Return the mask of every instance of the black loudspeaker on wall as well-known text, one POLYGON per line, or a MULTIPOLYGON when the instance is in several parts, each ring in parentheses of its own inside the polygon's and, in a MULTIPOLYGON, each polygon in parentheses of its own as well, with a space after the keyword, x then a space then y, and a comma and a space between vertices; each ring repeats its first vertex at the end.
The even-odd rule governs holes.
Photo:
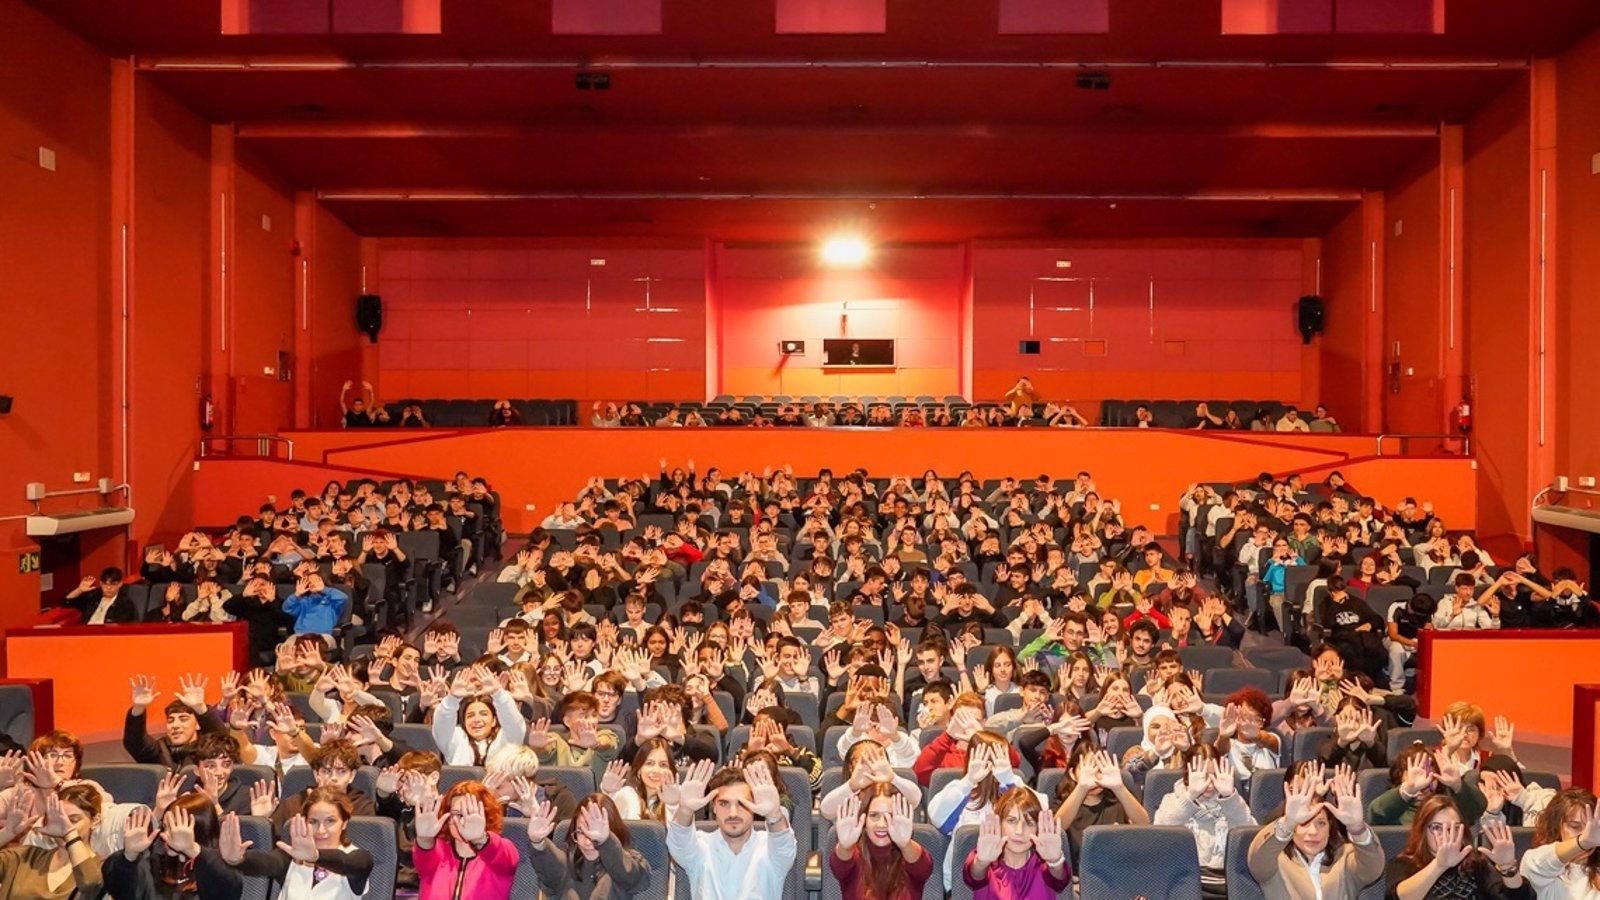
POLYGON ((1303 339, 1303 343, 1310 344, 1313 336, 1320 334, 1324 331, 1325 302, 1321 297, 1314 295, 1308 295, 1300 298, 1298 302, 1298 327, 1303 339))
POLYGON ((6 395, 0 395, 0 415, 5 415, 11 412, 14 397, 6 395))
POLYGON ((382 327, 382 306, 381 297, 377 295, 365 294, 357 297, 356 310, 356 320, 359 330, 369 337, 370 342, 376 343, 382 327))

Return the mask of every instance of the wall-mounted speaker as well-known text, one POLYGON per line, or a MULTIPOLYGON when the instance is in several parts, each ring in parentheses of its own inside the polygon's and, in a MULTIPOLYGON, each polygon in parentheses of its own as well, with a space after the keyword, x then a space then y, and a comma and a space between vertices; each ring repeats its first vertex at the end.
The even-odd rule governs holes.
POLYGON ((1315 295, 1308 295, 1300 298, 1298 302, 1298 327, 1305 344, 1310 344, 1314 336, 1324 332, 1325 304, 1323 298, 1315 295))
POLYGON ((6 415, 10 413, 13 405, 13 397, 9 395, 0 395, 0 415, 6 415))
POLYGON ((365 294, 357 297, 356 310, 356 320, 359 330, 368 336, 370 342, 376 343, 382 327, 382 305, 380 295, 365 294))
POLYGON ((1041 342, 1037 340, 1028 339, 1019 341, 1019 354, 1024 355, 1037 355, 1041 353, 1041 342))

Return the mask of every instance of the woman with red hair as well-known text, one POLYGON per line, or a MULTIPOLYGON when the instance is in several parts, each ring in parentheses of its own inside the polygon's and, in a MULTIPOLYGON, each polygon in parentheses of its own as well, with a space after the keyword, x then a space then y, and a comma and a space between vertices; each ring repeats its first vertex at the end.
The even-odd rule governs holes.
POLYGON ((1268 696, 1258 688, 1244 687, 1227 697, 1219 726, 1217 747, 1225 756, 1237 780, 1247 781, 1255 770, 1279 768, 1281 737, 1266 727, 1271 718, 1272 706, 1268 696))
POLYGON ((520 858, 518 848, 500 834, 504 811, 492 792, 478 781, 462 781, 451 788, 441 799, 430 785, 415 810, 414 824, 416 837, 412 855, 419 878, 419 900, 508 900, 520 858), (447 827, 446 843, 438 841, 447 827))

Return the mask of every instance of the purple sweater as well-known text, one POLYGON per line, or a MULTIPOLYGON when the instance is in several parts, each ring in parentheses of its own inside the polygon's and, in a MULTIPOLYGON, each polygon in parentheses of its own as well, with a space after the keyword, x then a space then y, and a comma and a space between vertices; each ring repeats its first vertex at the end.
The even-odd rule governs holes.
POLYGON ((971 872, 977 851, 971 851, 962 868, 962 876, 974 893, 974 900, 1053 900, 1071 887, 1071 866, 1063 859, 1064 878, 1058 880, 1052 876, 1037 853, 1030 853, 1028 860, 1019 868, 1007 867, 1001 859, 990 864, 983 879, 974 879, 971 872))

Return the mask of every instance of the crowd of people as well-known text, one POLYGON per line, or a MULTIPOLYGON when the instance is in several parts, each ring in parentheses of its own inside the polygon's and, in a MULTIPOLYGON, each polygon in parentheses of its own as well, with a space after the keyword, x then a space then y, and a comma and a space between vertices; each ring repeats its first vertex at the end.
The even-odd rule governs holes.
MULTIPOLYGON (((349 653, 308 616, 306 628, 275 626, 265 657, 247 671, 196 675, 170 686, 139 677, 131 684, 124 748, 131 759, 171 771, 151 804, 81 778, 82 744, 53 731, 0 760, 0 876, 8 897, 238 897, 244 877, 272 879, 286 900, 352 898, 365 893, 377 866, 375 850, 351 840, 352 823, 369 817, 391 820, 401 851, 393 877, 427 899, 509 897, 524 865, 550 897, 638 896, 657 875, 683 880, 695 899, 792 896, 809 848, 845 898, 921 898, 926 884, 987 898, 1069 897, 1092 826, 1178 825, 1194 836, 1195 867, 1207 895, 1226 896, 1232 829, 1251 828, 1247 870, 1268 898, 1350 898, 1384 879, 1392 897, 1600 897, 1600 803, 1584 789, 1551 790, 1518 762, 1514 723, 1459 702, 1440 720, 1434 745, 1405 745, 1391 758, 1388 734, 1412 723, 1415 706, 1366 638, 1383 624, 1344 618, 1359 584, 1329 575, 1325 604, 1334 608, 1279 693, 1252 686, 1217 694, 1206 685, 1222 679, 1185 663, 1219 653, 1232 667, 1250 629, 1289 623, 1275 548, 1281 540, 1303 561, 1354 564, 1403 554, 1470 571, 1467 552, 1423 506, 1388 509, 1330 479, 1325 501, 1304 485, 1276 479, 1188 496, 1181 547, 1166 549, 1087 473, 985 484, 967 474, 877 479, 862 471, 801 477, 788 468, 728 474, 667 466, 652 478, 592 482, 552 514, 492 577, 459 584, 467 596, 421 628, 388 627, 349 653), (507 600, 488 626, 464 624, 475 595, 493 589, 507 600), (645 830, 659 829, 675 868, 668 876, 639 849, 645 830), (1406 826, 1401 853, 1385 853, 1374 828, 1406 826), (1263 805, 1258 775, 1280 772, 1283 799, 1263 805), (271 842, 246 840, 245 816, 270 822, 271 842), (576 793, 555 773, 582 769, 596 789, 576 793), (1297 734, 1328 729, 1303 758, 1292 753, 1297 734), (1241 533, 1271 560, 1252 571, 1241 533), (1364 775, 1387 769, 1383 789, 1363 794, 1364 775), (243 766, 267 767, 273 775, 246 785, 243 766), (1527 852, 1518 853, 1513 829, 1534 829, 1527 852), (795 826, 815 816, 829 842, 795 826), (473 768, 446 788, 445 767, 473 768), (931 844, 916 836, 931 827, 950 842, 931 844)), ((312 502, 346 513, 377 504, 377 486, 335 488, 149 560, 144 575, 224 583, 224 565, 262 566, 315 588, 298 569, 333 544, 312 502), (265 550, 284 557, 230 562, 243 534, 264 527, 276 535, 265 550), (282 521, 298 551, 271 551, 282 521)), ((123 622, 117 589, 87 586, 75 599, 88 621, 123 622)), ((417 499, 355 539, 373 558, 417 499)), ((1592 610, 1580 583, 1515 572, 1592 610)), ((1455 627, 1466 602, 1415 627, 1455 627)), ((451 486, 451 502, 481 486, 463 474, 451 486)))

